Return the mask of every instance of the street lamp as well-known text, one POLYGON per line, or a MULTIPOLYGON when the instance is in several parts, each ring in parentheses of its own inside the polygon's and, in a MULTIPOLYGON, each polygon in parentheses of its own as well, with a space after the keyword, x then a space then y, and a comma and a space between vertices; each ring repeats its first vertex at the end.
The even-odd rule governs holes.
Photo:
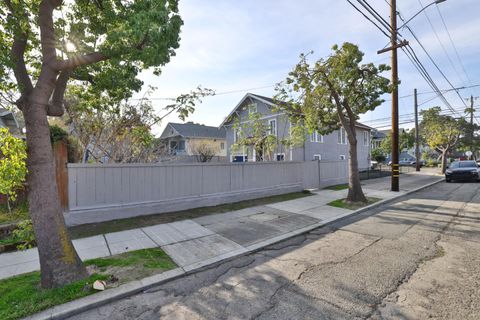
POLYGON ((388 51, 392 51, 392 83, 393 85, 392 92, 392 165, 391 191, 399 191, 399 136, 398 132, 399 130, 398 107, 398 68, 397 49, 404 46, 408 45, 408 41, 397 42, 397 38, 398 30, 403 27, 427 8, 434 4, 438 4, 447 1, 445 0, 437 0, 424 7, 418 12, 404 23, 400 28, 397 28, 397 19, 396 0, 391 0, 391 47, 376 52, 380 54, 388 51))
POLYGON ((399 30, 401 29, 417 16, 429 7, 435 4, 439 4, 446 1, 447 0, 438 0, 431 3, 424 7, 413 16, 401 25, 398 29, 399 30))

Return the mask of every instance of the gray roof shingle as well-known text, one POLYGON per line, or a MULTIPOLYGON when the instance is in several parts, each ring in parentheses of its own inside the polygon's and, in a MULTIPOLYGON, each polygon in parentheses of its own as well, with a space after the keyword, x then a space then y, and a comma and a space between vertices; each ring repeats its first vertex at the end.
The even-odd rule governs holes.
POLYGON ((191 121, 186 123, 169 123, 178 133, 184 137, 212 138, 225 139, 226 137, 226 133, 225 128, 221 128, 192 123, 191 121))

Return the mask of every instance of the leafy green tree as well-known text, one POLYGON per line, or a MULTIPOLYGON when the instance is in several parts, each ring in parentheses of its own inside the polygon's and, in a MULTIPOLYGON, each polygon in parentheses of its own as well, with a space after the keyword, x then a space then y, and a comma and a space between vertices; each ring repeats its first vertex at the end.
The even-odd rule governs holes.
POLYGON ((442 173, 444 173, 446 169, 447 157, 449 152, 459 143, 461 136, 465 134, 466 122, 463 118, 457 119, 447 115, 441 115, 441 107, 434 107, 429 109, 421 111, 422 121, 420 124, 420 132, 425 142, 433 149, 438 151, 441 155, 442 173))
MULTIPOLYGON (((414 129, 410 130, 403 130, 399 135, 399 148, 400 152, 401 152, 405 151, 414 147, 415 141, 415 133, 414 129)), ((390 131, 382 141, 380 145, 380 149, 383 151, 384 155, 388 155, 391 154, 392 150, 392 136, 390 131)))
POLYGON ((300 61, 286 79, 285 83, 277 87, 276 99, 280 100, 278 104, 296 124, 305 126, 310 133, 315 130, 321 134, 328 134, 340 128, 344 128, 347 136, 349 147, 349 188, 347 202, 367 202, 361 187, 358 169, 357 148, 356 125, 360 114, 373 110, 383 102, 381 95, 390 91, 389 80, 381 76, 382 72, 388 70, 388 66, 384 65, 376 66, 372 63, 362 64, 363 54, 355 44, 345 43, 340 47, 335 45, 331 55, 312 64, 307 61, 307 55, 301 54, 300 61))
POLYGON ((22 187, 26 177, 27 171, 25 160, 26 160, 26 147, 24 141, 11 135, 7 128, 0 128, 0 194, 3 194, 7 196, 7 204, 10 212, 10 199, 15 201, 17 189, 22 187))
POLYGON ((24 116, 27 133, 29 199, 30 213, 38 246, 41 269, 41 283, 43 287, 58 287, 87 276, 87 272, 72 244, 66 228, 56 188, 54 165, 47 116, 61 116, 64 112, 64 94, 69 81, 80 81, 85 84, 91 84, 85 92, 99 99, 98 106, 102 106, 100 97, 107 97, 109 101, 120 101, 127 98, 142 87, 142 81, 136 77, 141 70, 150 68, 158 75, 162 66, 168 63, 179 43, 180 28, 183 23, 178 13, 178 0, 97 1, 25 0, 5 0, 0 2, 0 65, 0 82, 3 89, 12 88, 20 94, 16 104, 24 116))

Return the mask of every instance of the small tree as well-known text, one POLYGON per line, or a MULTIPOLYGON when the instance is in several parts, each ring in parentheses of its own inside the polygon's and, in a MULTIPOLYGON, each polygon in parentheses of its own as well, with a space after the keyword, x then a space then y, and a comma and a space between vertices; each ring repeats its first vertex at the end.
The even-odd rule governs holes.
POLYGON ((290 73, 284 84, 278 86, 276 97, 279 101, 278 106, 286 112, 294 123, 305 126, 309 132, 317 131, 322 134, 328 134, 340 128, 344 128, 348 139, 349 149, 349 188, 347 202, 367 202, 361 187, 358 169, 356 127, 360 114, 373 110, 384 101, 379 97, 385 93, 389 92, 389 80, 379 74, 389 69, 387 65, 362 64, 363 54, 356 45, 349 43, 344 43, 340 48, 336 44, 333 48, 333 54, 325 59, 320 59, 312 65, 307 61, 307 55, 301 54, 300 61, 290 73))
POLYGON ((427 110, 421 110, 422 121, 420 125, 422 137, 431 148, 438 151, 440 154, 442 174, 446 169, 447 157, 449 152, 459 143, 461 136, 465 134, 466 122, 463 118, 459 119, 456 119, 450 116, 440 114, 442 108, 438 107, 434 107, 427 110))
POLYGON ((242 148, 252 146, 255 151, 257 156, 256 161, 273 161, 273 154, 278 144, 276 136, 272 134, 271 129, 265 120, 261 119, 262 115, 257 112, 250 112, 247 121, 241 123, 240 119, 236 117, 233 127, 235 132, 237 132, 236 142, 231 147, 231 152, 237 152, 242 148))
POLYGON ((380 148, 375 148, 377 149, 373 149, 371 153, 372 158, 379 163, 380 163, 384 162, 386 158, 384 153, 383 152, 380 148))
POLYGON ((7 128, 0 128, 0 194, 3 194, 7 196, 7 205, 10 212, 10 200, 16 200, 16 193, 17 189, 22 187, 25 180, 27 171, 25 162, 26 158, 26 147, 24 141, 13 136, 9 132, 7 128))
POLYGON ((199 141, 190 140, 189 145, 190 143, 190 151, 195 157, 198 163, 199 162, 203 162, 201 163, 210 162, 213 158, 217 153, 220 150, 212 145, 205 142, 199 141))

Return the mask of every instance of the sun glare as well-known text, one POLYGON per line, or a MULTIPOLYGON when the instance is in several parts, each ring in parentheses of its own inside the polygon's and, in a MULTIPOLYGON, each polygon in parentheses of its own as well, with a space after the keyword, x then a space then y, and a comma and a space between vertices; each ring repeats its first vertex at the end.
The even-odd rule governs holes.
POLYGON ((74 45, 75 44, 69 41, 67 41, 66 46, 65 44, 67 51, 72 52, 72 51, 76 51, 76 46, 74 45))

